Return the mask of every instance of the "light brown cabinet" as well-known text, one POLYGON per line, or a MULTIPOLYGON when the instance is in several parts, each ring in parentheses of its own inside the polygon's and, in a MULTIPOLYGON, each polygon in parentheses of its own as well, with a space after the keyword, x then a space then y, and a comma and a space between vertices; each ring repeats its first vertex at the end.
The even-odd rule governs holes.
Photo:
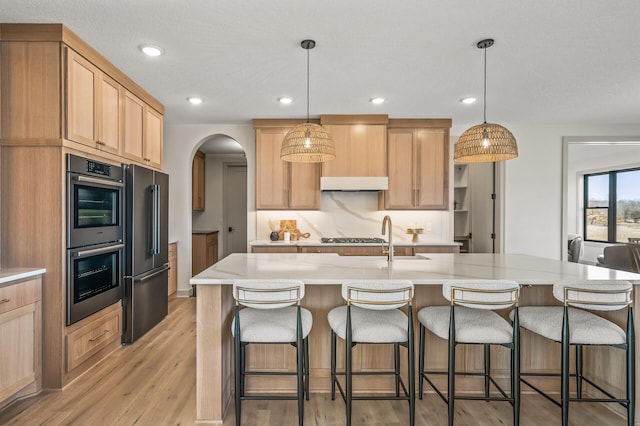
POLYGON ((144 115, 143 162, 148 166, 158 169, 162 169, 163 135, 163 116, 154 110, 148 105, 145 104, 144 115))
POLYGON ((174 295, 177 291, 177 267, 178 269, 177 260, 177 242, 169 243, 168 250, 168 260, 169 264, 168 281, 168 296, 174 295))
POLYGON ((84 321, 77 322, 67 330, 66 343, 66 364, 67 372, 71 372, 94 355, 99 354, 101 350, 108 349, 111 345, 111 350, 120 343, 122 327, 122 318, 121 305, 118 303, 100 312, 100 314, 89 317, 84 321))
POLYGON ((205 177, 206 174, 205 169, 206 155, 202 152, 197 150, 192 163, 192 210, 197 211, 205 211, 205 188, 206 184, 205 177))
MULTIPOLYGON (((252 246, 252 253, 336 253, 342 256, 386 256, 382 251, 382 245, 377 245, 373 246, 367 245, 306 245, 297 246, 293 245, 289 246, 273 245, 275 246, 252 246)), ((459 246, 455 245, 430 246, 426 245, 414 246, 394 246, 394 256, 412 256, 419 253, 458 253, 460 250, 459 246)))
POLYGON ((41 330, 42 326, 41 313, 41 277, 0 287, 0 343, 0 387, 0 409, 17 398, 36 393, 41 389, 41 330))
POLYGON ((388 117, 384 115, 358 115, 354 116, 346 115, 323 115, 320 122, 331 135, 335 143, 337 159, 323 163, 321 175, 325 177, 383 177, 387 176, 386 154, 387 150, 387 125, 388 117))
POLYGON ((192 276, 197 274, 217 262, 218 258, 218 231, 212 231, 214 232, 200 233, 196 233, 192 234, 192 276))
POLYGON ((316 163, 294 163, 286 162, 280 159, 280 149, 288 128, 278 127, 271 128, 256 128, 256 209, 271 210, 287 209, 310 210, 320 208, 320 166, 316 163))
MULTIPOLYGON (((112 333, 116 337, 84 360, 69 352, 67 337, 72 335, 78 326, 114 313, 109 307, 69 327, 65 326, 66 265, 64 214, 66 199, 65 176, 65 154, 70 153, 82 155, 118 167, 123 162, 145 164, 141 161, 123 155, 123 133, 135 135, 137 141, 144 140, 146 131, 149 140, 162 141, 161 119, 164 108, 158 101, 65 26, 60 24, 4 24, 0 26, 0 90, 2 102, 0 114, 0 179, 2 186, 0 193, 0 246, 12 248, 0 251, 0 264, 5 268, 37 265, 47 269, 46 284, 42 288, 42 317, 47 331, 41 335, 42 349, 46 355, 42 360, 42 388, 61 389, 120 345, 120 332, 112 333), (124 106, 125 91, 131 94, 127 98, 135 119, 124 133, 124 106), (47 214, 41 214, 43 205, 47 206, 47 214)), ((156 154, 147 151, 148 165, 158 166, 161 145, 156 145, 156 154)), ((121 312, 121 304, 115 304, 113 310, 121 312)))
POLYGON ((122 88, 119 84, 77 53, 68 47, 65 51, 67 56, 66 66, 67 80, 66 138, 84 145, 115 154, 119 154, 120 136, 120 100, 122 88))
MULTIPOLYGON (((389 189, 382 194, 383 209, 415 209, 444 210, 448 209, 449 189, 448 170, 449 172, 448 128, 419 128, 403 127, 395 128, 391 127, 394 120, 390 120, 390 127, 388 131, 388 157, 389 189)), ((401 120, 402 124, 410 123, 414 120, 401 120)), ((427 122, 430 120, 416 120, 420 122, 427 122)), ((438 122, 446 120, 434 120, 438 122)))

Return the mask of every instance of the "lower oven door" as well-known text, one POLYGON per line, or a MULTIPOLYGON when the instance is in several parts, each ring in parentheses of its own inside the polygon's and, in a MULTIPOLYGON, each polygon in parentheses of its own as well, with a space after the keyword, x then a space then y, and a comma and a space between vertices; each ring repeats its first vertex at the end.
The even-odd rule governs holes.
POLYGON ((103 244, 67 250, 67 301, 66 324, 70 325, 116 302, 121 299, 123 254, 124 244, 103 244))

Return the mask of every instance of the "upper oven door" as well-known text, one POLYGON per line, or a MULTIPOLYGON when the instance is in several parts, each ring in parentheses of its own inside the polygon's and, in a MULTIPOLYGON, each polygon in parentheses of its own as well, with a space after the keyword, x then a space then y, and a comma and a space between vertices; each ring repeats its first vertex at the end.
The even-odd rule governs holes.
POLYGON ((88 176, 68 171, 67 176, 68 199, 67 226, 67 247, 71 248, 116 241, 121 241, 123 237, 123 217, 122 213, 123 193, 123 183, 116 181, 88 176))

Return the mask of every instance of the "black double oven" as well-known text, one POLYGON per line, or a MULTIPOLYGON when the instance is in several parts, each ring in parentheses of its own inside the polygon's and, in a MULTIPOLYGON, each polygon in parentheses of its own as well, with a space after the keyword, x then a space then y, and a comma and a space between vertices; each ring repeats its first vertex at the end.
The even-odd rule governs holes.
POLYGON ((67 297, 66 324, 70 325, 120 300, 122 291, 124 250, 123 231, 124 213, 123 208, 124 196, 123 167, 106 164, 70 154, 67 154, 67 281, 67 297))

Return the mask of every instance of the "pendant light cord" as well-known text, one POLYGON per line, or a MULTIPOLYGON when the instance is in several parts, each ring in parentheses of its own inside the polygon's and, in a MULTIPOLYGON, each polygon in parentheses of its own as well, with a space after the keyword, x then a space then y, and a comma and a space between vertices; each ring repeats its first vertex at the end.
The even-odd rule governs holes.
POLYGON ((484 51, 484 85, 483 110, 483 114, 484 124, 486 124, 486 96, 487 76, 487 50, 488 46, 483 49, 484 51))
POLYGON ((309 87, 310 83, 309 82, 310 76, 309 67, 310 69, 309 61, 310 55, 309 50, 311 49, 307 49, 307 123, 309 123, 309 87))

